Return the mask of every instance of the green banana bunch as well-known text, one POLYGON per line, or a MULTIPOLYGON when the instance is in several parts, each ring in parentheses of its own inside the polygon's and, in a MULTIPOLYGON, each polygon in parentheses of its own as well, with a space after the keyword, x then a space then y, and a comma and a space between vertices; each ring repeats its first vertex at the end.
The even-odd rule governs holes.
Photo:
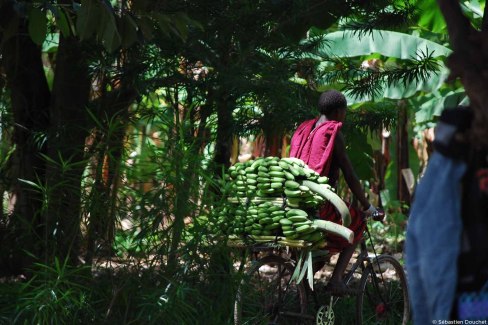
POLYGON ((290 199, 289 205, 295 207, 302 205, 305 207, 312 207, 324 201, 321 197, 311 192, 309 188, 298 183, 300 181, 307 180, 321 184, 326 184, 328 181, 327 177, 322 177, 317 173, 306 166, 304 162, 296 158, 291 158, 265 157, 243 163, 238 163, 230 167, 226 179, 232 182, 231 192, 237 197, 280 197, 284 195, 290 199))
POLYGON ((309 168, 301 159, 293 158, 265 157, 243 163, 238 163, 230 167, 224 178, 223 188, 227 190, 228 204, 222 208, 214 211, 218 216, 218 227, 224 234, 240 236, 246 235, 259 236, 283 236, 290 241, 305 241, 314 243, 323 243, 325 237, 322 231, 313 225, 312 221, 305 210, 314 210, 325 201, 324 197, 316 194, 307 186, 301 183, 306 180, 319 184, 326 184, 328 180, 309 168))
POLYGON ((298 239, 307 241, 317 243, 325 239, 323 232, 314 225, 312 220, 310 220, 306 211, 299 209, 289 209, 286 213, 286 217, 281 219, 280 222, 283 234, 287 239, 293 240, 298 239))

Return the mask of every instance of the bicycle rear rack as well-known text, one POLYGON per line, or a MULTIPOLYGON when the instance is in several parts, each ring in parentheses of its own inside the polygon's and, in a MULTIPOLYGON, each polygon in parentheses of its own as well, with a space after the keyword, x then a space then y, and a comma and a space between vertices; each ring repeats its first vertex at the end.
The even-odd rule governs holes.
POLYGON ((283 312, 278 313, 283 316, 299 318, 311 320, 315 320, 315 316, 314 316, 307 314, 298 313, 285 311, 283 312))

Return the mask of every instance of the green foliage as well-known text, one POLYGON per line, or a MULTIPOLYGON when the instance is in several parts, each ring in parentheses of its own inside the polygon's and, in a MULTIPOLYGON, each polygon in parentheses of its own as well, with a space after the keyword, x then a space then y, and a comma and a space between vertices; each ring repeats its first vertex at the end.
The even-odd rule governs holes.
POLYGON ((163 291, 161 287, 156 290, 145 290, 141 296, 137 308, 139 311, 136 317, 138 321, 148 324, 172 323, 177 324, 195 324, 199 323, 199 312, 198 307, 194 305, 202 302, 204 298, 198 290, 186 283, 169 283, 163 291))
POLYGON ((418 110, 415 115, 415 123, 421 126, 425 124, 433 121, 440 116, 443 110, 448 107, 452 108, 457 106, 466 100, 466 95, 463 88, 459 88, 454 90, 442 89, 439 93, 433 94, 429 96, 425 96, 423 103, 418 106, 418 110))
POLYGON ((410 1, 374 1, 362 2, 361 5, 357 6, 352 14, 345 19, 343 24, 346 29, 352 29, 359 36, 370 34, 376 29, 403 29, 408 28, 414 18, 416 10, 414 2, 409 0, 410 1))
POLYGON ((382 223, 372 221, 368 221, 375 248, 379 254, 384 253, 392 254, 395 253, 402 252, 405 240, 405 235, 407 219, 407 215, 406 215, 400 211, 408 209, 407 206, 402 205, 402 203, 396 200, 390 200, 386 198, 388 192, 383 192, 382 198, 384 203, 384 208, 386 215, 385 221, 382 223))
POLYGON ((364 102, 355 104, 351 106, 347 113, 347 118, 344 124, 345 132, 353 128, 359 129, 364 132, 377 133, 381 132, 384 128, 389 129, 396 127, 396 119, 397 115, 396 108, 397 103, 394 101, 384 100, 377 102, 364 102))
POLYGON ((91 302, 96 309, 97 315, 96 323, 145 324, 206 324, 201 318, 213 319, 204 309, 205 299, 201 290, 196 283, 191 280, 192 274, 187 274, 184 280, 170 279, 160 273, 153 266, 141 268, 121 268, 115 273, 109 270, 101 269, 90 285, 98 288, 91 302))
MULTIPOLYGON (((418 25, 423 28, 435 33, 447 33, 447 28, 446 23, 437 3, 435 0, 423 0, 421 1, 417 1, 418 11, 418 25)), ((485 1, 471 0, 461 2, 461 6, 464 14, 468 17, 473 25, 478 29, 481 25, 483 14, 483 10, 485 5, 485 1)))
POLYGON ((140 35, 150 39, 157 33, 161 32, 168 37, 176 36, 185 42, 191 28, 202 28, 201 24, 188 16, 185 12, 162 13, 158 11, 153 12, 151 7, 136 5, 132 11, 127 10, 125 1, 112 3, 92 0, 82 0, 81 3, 74 3, 72 7, 61 5, 54 1, 48 1, 41 4, 20 1, 19 8, 28 10, 28 25, 29 35, 36 44, 42 45, 51 26, 56 28, 56 33, 61 33, 64 37, 77 36, 83 41, 95 40, 109 52, 112 53, 122 48, 127 49, 140 41, 140 35))
POLYGON ((420 13, 418 22, 419 26, 427 29, 435 33, 439 33, 446 32, 446 24, 441 12, 435 0, 424 0, 418 1, 419 11, 420 13))
POLYGON ((123 258, 132 257, 139 257, 149 253, 154 253, 153 247, 154 244, 150 244, 158 241, 157 235, 152 235, 140 236, 140 231, 137 229, 129 229, 127 230, 117 230, 114 241, 114 250, 116 255, 123 258))
MULTIPOLYGON (((433 53, 437 57, 444 57, 449 55, 453 51, 448 48, 430 40, 413 35, 392 31, 375 29, 369 34, 359 37, 352 31, 339 31, 316 36, 320 41, 316 54, 323 57, 352 57, 369 55, 375 53, 381 54, 382 56, 406 60, 414 58, 420 59, 423 53, 433 53)), ((312 37, 313 42, 317 40, 312 37)))
POLYGON ((346 143, 348 143, 346 150, 351 161, 353 165, 358 177, 363 180, 371 180, 374 176, 373 170, 374 162, 373 157, 372 159, 373 151, 371 145, 367 141, 367 133, 364 133, 356 129, 351 129, 347 134, 346 143))
POLYGON ((326 85, 331 83, 338 84, 349 96, 350 103, 372 100, 380 100, 384 98, 398 99, 407 98, 421 91, 436 91, 442 84, 447 76, 447 72, 441 60, 452 52, 451 50, 437 43, 412 35, 389 31, 373 30, 359 39, 354 31, 336 32, 322 35, 312 36, 308 42, 315 44, 314 58, 320 62, 318 66, 319 84, 326 85))
POLYGON ((81 324, 92 321, 94 316, 93 311, 90 305, 91 295, 90 289, 85 287, 88 279, 87 275, 90 271, 89 267, 71 267, 55 258, 53 265, 39 263, 35 264, 35 269, 31 270, 32 276, 28 281, 9 284, 6 294, 7 299, 0 310, 0 315, 6 321, 17 324, 33 323, 38 324, 81 324))
POLYGON ((34 42, 39 45, 42 45, 46 37, 47 31, 47 20, 46 15, 40 8, 32 7, 29 13, 29 24, 28 28, 29 30, 29 34, 34 42))

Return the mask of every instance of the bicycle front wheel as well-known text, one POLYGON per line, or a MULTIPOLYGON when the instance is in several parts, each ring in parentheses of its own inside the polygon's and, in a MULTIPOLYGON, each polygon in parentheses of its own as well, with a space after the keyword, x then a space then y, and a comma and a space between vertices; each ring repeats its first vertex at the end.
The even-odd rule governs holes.
POLYGON ((394 257, 387 255, 382 255, 377 258, 372 260, 372 262, 365 270, 361 278, 360 286, 362 293, 358 296, 356 310, 356 316, 357 324, 377 324, 406 325, 409 319, 410 313, 410 309, 406 277, 402 266, 394 257))
POLYGON ((255 262, 246 274, 238 289, 234 309, 234 324, 238 325, 257 324, 300 324, 300 316, 306 309, 306 296, 305 289, 302 284, 298 284, 294 281, 290 281, 294 270, 294 266, 291 261, 278 256, 267 256, 255 262))

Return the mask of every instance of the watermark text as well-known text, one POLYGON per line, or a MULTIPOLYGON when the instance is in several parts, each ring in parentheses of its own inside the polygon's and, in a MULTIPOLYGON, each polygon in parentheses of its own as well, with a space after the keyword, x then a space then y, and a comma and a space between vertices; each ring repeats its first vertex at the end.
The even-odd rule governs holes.
POLYGON ((487 325, 488 324, 488 320, 432 320, 432 324, 437 325, 478 325, 483 324, 487 325))

